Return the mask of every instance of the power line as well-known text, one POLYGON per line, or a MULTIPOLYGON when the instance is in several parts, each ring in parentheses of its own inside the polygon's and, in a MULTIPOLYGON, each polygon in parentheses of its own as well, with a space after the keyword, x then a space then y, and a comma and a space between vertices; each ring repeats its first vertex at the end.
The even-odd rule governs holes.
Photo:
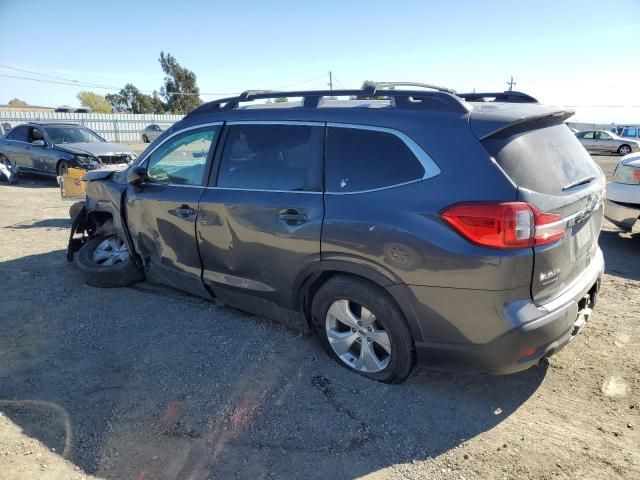
POLYGON ((344 85, 340 81, 335 74, 335 73, 332 72, 333 80, 337 83, 344 89, 345 89, 344 85))

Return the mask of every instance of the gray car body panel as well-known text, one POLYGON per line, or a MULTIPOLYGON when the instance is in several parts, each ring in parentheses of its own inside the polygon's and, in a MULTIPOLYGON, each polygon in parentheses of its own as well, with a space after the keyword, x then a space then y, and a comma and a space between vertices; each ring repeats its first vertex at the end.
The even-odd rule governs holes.
MULTIPOLYGON (((238 190, 215 187, 216 156, 221 145, 209 152, 208 167, 213 169, 211 184, 201 187, 143 185, 112 188, 121 193, 125 204, 112 210, 124 212, 121 229, 131 234, 133 251, 142 258, 149 273, 171 285, 211 299, 214 295, 237 307, 306 328, 303 305, 304 287, 324 272, 352 273, 384 287, 402 310, 419 348, 456 352, 462 348, 477 352, 506 336, 552 314, 563 319, 541 329, 539 335, 566 336, 566 324, 577 309, 578 298, 567 298, 555 313, 532 301, 531 288, 535 257, 533 249, 497 250, 473 245, 449 228, 440 217, 441 208, 462 201, 521 201, 523 193, 490 156, 479 140, 507 126, 533 118, 556 116, 564 118, 566 112, 547 107, 508 104, 497 108, 478 107, 467 114, 378 108, 277 108, 239 109, 185 118, 168 129, 138 158, 141 165, 166 138, 187 128, 219 122, 252 121, 337 123, 389 128, 405 133, 437 163, 441 173, 431 178, 373 191, 348 194, 238 190), (288 226, 278 219, 278 211, 288 208, 304 209, 309 221, 301 226, 288 226), (172 211, 186 205, 198 213, 189 218, 178 218, 172 211)), ((87 199, 99 196, 100 189, 111 189, 105 185, 122 182, 127 171, 87 184, 87 199)), ((564 290, 564 295, 579 282, 579 296, 593 288, 596 279, 579 274, 564 290)), ((567 199, 539 198, 560 209, 566 207, 567 199)), ((515 358, 504 358, 509 370, 527 368, 525 364, 514 366, 515 358)), ((488 370, 499 371, 492 360, 485 365, 488 370)), ((600 258, 596 253, 591 264, 583 267, 585 272, 600 258)), ((584 196, 584 192, 576 193, 576 206, 584 196)), ((502 345, 508 355, 512 347, 502 345)), ((119 203, 116 194, 109 197, 119 203)), ((555 298, 563 296, 556 289, 555 298)))

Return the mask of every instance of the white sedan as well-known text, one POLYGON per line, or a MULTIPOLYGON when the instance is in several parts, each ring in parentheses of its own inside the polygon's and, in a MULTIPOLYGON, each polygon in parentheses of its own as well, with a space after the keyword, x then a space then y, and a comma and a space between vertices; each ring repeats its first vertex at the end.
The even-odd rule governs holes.
POLYGON ((607 185, 605 217, 621 229, 627 231, 631 231, 640 214, 640 153, 636 153, 625 156, 621 159, 617 166, 613 176, 612 182, 607 185))

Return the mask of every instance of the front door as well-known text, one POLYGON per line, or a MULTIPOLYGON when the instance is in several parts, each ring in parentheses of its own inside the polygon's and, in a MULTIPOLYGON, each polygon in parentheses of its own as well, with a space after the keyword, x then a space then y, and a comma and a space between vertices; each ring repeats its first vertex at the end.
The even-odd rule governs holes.
MULTIPOLYGON (((238 304, 247 292, 280 307, 292 308, 293 285, 305 266, 320 259, 320 240, 323 217, 322 173, 324 124, 309 122, 233 122, 228 125, 224 147, 217 157, 217 179, 215 169, 210 184, 201 198, 198 224, 198 242, 203 265, 203 279, 208 286, 228 303, 238 304)), ((271 316, 266 305, 259 310, 267 316, 271 316)), ((240 305, 247 310, 252 310, 252 303, 240 305)))
POLYGON ((136 250, 144 261, 148 277, 200 295, 205 293, 201 279, 201 266, 195 236, 195 225, 198 209, 198 202, 204 191, 205 180, 208 176, 208 169, 222 124, 209 125, 185 130, 171 136, 148 154, 141 164, 147 167, 148 181, 138 185, 129 185, 126 195, 126 214, 136 250))

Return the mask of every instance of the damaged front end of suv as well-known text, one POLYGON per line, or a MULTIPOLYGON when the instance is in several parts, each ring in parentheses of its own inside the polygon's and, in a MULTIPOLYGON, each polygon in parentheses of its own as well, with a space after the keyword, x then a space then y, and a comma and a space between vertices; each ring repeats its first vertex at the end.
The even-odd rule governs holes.
POLYGON ((129 182, 127 178, 128 171, 98 170, 89 172, 82 178, 86 183, 86 192, 85 201, 76 203, 71 209, 72 225, 67 250, 67 261, 76 263, 78 269, 85 282, 93 286, 106 287, 124 286, 144 279, 142 264, 133 252, 132 241, 126 226, 123 202, 129 182), (90 242, 96 244, 93 249, 81 248, 90 242), (105 270, 106 266, 113 267, 105 270))

